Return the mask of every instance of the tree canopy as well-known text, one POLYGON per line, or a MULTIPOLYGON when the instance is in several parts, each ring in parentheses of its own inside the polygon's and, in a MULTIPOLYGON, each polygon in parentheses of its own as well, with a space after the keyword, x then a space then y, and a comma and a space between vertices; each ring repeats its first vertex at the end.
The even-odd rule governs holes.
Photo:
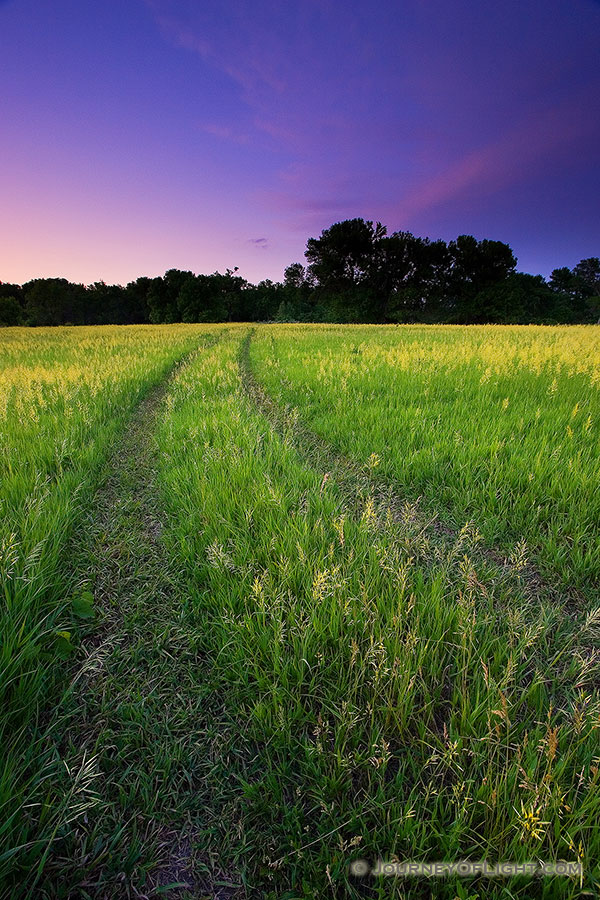
POLYGON ((236 268, 206 276, 171 268, 161 277, 141 277, 124 286, 97 282, 90 285, 74 284, 63 278, 38 278, 21 285, 0 282, 0 326, 29 325, 66 325, 248 321, 288 321, 392 323, 411 322, 486 323, 569 323, 598 321, 600 314, 600 258, 584 258, 572 269, 565 267, 554 269, 547 283, 542 277, 516 272, 517 260, 507 243, 461 235, 449 242, 419 237, 403 230, 389 234, 385 225, 358 218, 337 222, 306 243, 306 264, 294 262, 285 269, 282 283, 265 280, 255 286, 238 275, 236 268))

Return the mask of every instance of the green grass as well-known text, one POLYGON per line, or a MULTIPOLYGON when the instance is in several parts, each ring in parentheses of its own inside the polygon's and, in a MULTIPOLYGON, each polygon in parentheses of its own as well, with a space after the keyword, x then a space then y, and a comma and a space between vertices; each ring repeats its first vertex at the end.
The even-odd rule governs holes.
MULTIPOLYGON (((234 346, 190 368, 174 387, 174 414, 159 433, 163 454, 163 479, 174 525, 171 548, 186 566, 189 616, 202 623, 203 647, 224 700, 220 754, 207 773, 222 804, 234 785, 237 814, 223 822, 217 843, 222 858, 236 860, 255 890, 265 896, 320 896, 336 884, 340 893, 360 895, 358 885, 348 880, 348 861, 354 857, 529 859, 568 856, 570 842, 595 860, 595 826, 587 811, 595 790, 597 705, 583 698, 586 644, 593 637, 595 618, 587 633, 554 602, 531 598, 517 579, 474 568, 468 554, 475 536, 469 528, 446 547, 416 524, 409 507, 399 519, 366 503, 361 513, 347 509, 334 482, 296 453, 293 434, 281 441, 239 389, 234 346), (543 822, 541 837, 529 836, 523 815, 530 811, 543 822), (586 789, 577 780, 584 770, 586 789)), ((566 896, 565 884, 547 881, 545 896, 566 896)), ((455 896, 457 885, 446 884, 437 895, 455 896)), ((531 884, 521 886, 521 896, 531 896, 531 884)))
MULTIPOLYGON (((600 617, 585 593, 574 602, 552 586, 570 583, 590 593, 596 571, 595 496, 582 488, 597 470, 597 329, 254 328, 236 325, 203 342, 151 406, 140 407, 95 501, 85 492, 77 552, 66 561, 65 577, 94 591, 96 619, 84 622, 82 649, 71 664, 72 680, 61 702, 49 708, 47 692, 36 695, 48 708, 45 734, 55 773, 66 762, 71 776, 54 774, 47 794, 62 807, 27 823, 28 834, 42 833, 42 847, 5 860, 13 896, 70 897, 157 896, 301 898, 333 897, 571 897, 595 894, 599 884, 597 639, 600 617), (361 859, 584 860, 584 882, 566 878, 426 882, 353 877, 348 864, 361 859), (511 467, 533 466, 535 444, 545 480, 511 480, 511 467), (524 577, 522 539, 526 540, 546 580, 524 577), (566 426, 573 430, 572 468, 564 464, 566 426), (557 527, 556 553, 541 522, 557 527), (262 393, 261 381, 281 406, 262 393)), ((155 382, 169 367, 156 361, 155 382)))
POLYGON ((375 453, 378 473, 412 499, 420 498, 432 511, 457 528, 472 518, 488 544, 509 551, 522 540, 543 571, 562 584, 593 592, 600 580, 600 491, 600 329, 594 326, 580 327, 436 326, 325 328, 316 326, 261 329, 252 350, 258 376, 278 401, 296 408, 301 418, 344 453, 364 463, 375 453))
POLYGON ((57 697, 79 630, 89 615, 81 572, 75 571, 69 552, 78 541, 77 529, 93 502, 95 490, 112 447, 140 399, 164 376, 176 360, 198 343, 206 329, 126 328, 3 330, 0 351, 2 370, 0 377, 0 507, 3 513, 0 528, 0 632, 3 640, 0 655, 0 811, 0 884, 22 855, 31 861, 39 858, 56 827, 67 815, 70 798, 56 798, 54 782, 62 764, 44 737, 48 704, 57 697))

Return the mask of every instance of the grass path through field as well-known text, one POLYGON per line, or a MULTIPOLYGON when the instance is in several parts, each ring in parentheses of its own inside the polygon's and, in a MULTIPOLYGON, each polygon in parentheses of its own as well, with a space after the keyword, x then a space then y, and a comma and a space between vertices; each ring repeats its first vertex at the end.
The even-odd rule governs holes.
POLYGON ((252 365, 262 386, 282 408, 298 408, 302 422, 341 452, 395 486, 400 495, 418 501, 424 515, 434 517, 457 532, 467 520, 475 521, 487 547, 499 548, 506 557, 518 549, 522 559, 530 559, 546 580, 567 595, 575 588, 593 604, 600 584, 600 493, 595 489, 600 479, 600 329, 483 326, 363 327, 292 325, 257 327, 251 346, 252 365))
POLYGON ((397 521, 410 520, 415 531, 420 531, 424 540, 438 546, 440 552, 460 553, 461 545, 468 534, 470 555, 490 568, 487 577, 515 579, 534 601, 541 593, 567 605, 571 614, 584 604, 584 598, 574 589, 560 591, 539 573, 530 560, 523 561, 516 553, 508 557, 495 548, 483 545, 477 531, 476 522, 467 523, 462 531, 455 530, 435 516, 426 517, 419 509, 419 505, 401 494, 395 486, 365 466, 344 455, 303 423, 297 409, 281 407, 269 394, 254 374, 250 353, 253 329, 244 338, 240 345, 239 364, 242 383, 251 400, 277 433, 292 444, 311 467, 323 472, 324 483, 330 479, 337 485, 344 499, 345 506, 360 516, 369 500, 373 502, 375 514, 384 514, 389 510, 397 521))
MULTIPOLYGON (((187 602, 223 700, 218 739, 202 769, 210 808, 217 811, 224 795, 230 798, 210 839, 215 859, 235 861, 245 881, 242 896, 255 898, 382 897, 405 885, 351 879, 347 863, 356 857, 525 859, 594 853, 590 814, 596 771, 595 707, 582 692, 591 675, 583 651, 587 633, 545 596, 533 601, 522 581, 476 558, 470 530, 444 541, 425 535, 410 506, 388 510, 369 478, 341 461, 335 472, 330 449, 310 435, 302 446, 286 411, 259 406, 248 392, 250 371, 243 366, 250 339, 237 337, 189 368, 173 387, 173 412, 159 428, 162 485, 172 514, 167 544, 185 570, 187 602)), ((517 884, 512 896, 572 897, 579 887, 549 880, 538 893, 517 884)), ((462 888, 449 881, 436 887, 438 897, 460 897, 462 888)), ((421 898, 429 894, 424 885, 413 884, 404 895, 421 898)), ((502 896, 490 883, 482 896, 502 896)))
POLYGON ((95 328, 5 329, 0 338, 0 709, 0 896, 13 896, 11 885, 40 861, 40 855, 72 806, 71 784, 56 784, 63 763, 45 734, 49 712, 59 703, 80 637, 90 615, 89 595, 81 594, 73 547, 79 543, 97 491, 107 475, 109 462, 142 399, 169 373, 176 361, 216 329, 210 327, 106 326, 95 328))
MULTIPOLYGON (((81 573, 81 586, 92 590, 98 617, 84 640, 85 658, 77 669, 60 707, 51 720, 45 737, 65 765, 55 792, 67 800, 58 812, 45 855, 19 884, 26 897, 38 897, 47 888, 52 896, 85 897, 140 897, 171 884, 198 888, 192 856, 189 810, 199 802, 194 791, 194 757, 207 747, 189 719, 190 710, 208 709, 209 688, 192 634, 183 622, 176 564, 166 553, 161 539, 164 517, 156 487, 156 451, 153 438, 157 420, 165 412, 169 387, 202 346, 182 359, 171 373, 149 393, 136 410, 108 466, 109 475, 97 494, 86 524, 72 546, 74 565, 81 573)), ((167 896, 182 896, 182 889, 172 888, 167 896)))
MULTIPOLYGON (((573 858, 589 859, 590 884, 597 855, 594 800, 597 781, 597 706, 583 692, 589 678, 584 631, 512 564, 485 557, 473 528, 456 533, 428 522, 371 471, 337 454, 268 396, 252 373, 249 354, 252 333, 232 327, 224 338, 199 349, 139 407, 80 539, 81 588, 91 582, 100 619, 89 627, 86 656, 52 725, 56 755, 68 765, 56 793, 69 798, 42 874, 27 898, 78 900, 122 898, 315 900, 324 897, 403 896, 405 884, 352 877, 350 859, 573 858)), ((517 883, 510 896, 561 899, 578 895, 578 884, 549 879, 543 884, 517 883)), ((482 894, 449 880, 437 885, 437 897, 507 896, 504 884, 486 884, 482 894)), ((430 888, 417 882, 406 886, 406 897, 423 899, 430 888)))

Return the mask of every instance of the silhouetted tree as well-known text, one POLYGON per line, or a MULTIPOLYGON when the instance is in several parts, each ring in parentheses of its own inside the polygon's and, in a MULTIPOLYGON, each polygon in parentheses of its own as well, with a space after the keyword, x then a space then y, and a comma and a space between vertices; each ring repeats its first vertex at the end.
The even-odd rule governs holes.
POLYGON ((189 277, 183 283, 177 298, 178 321, 187 322, 219 322, 239 320, 243 307, 242 293, 246 284, 245 280, 234 274, 234 270, 227 270, 225 274, 215 273, 209 276, 203 275, 189 277))
POLYGON ((127 311, 127 319, 130 324, 149 323, 149 317, 148 296, 153 279, 146 277, 141 277, 129 283, 128 283, 125 289, 124 303, 127 311))
POLYGON ((573 268, 573 274, 582 286, 582 291, 589 296, 596 296, 600 294, 600 258, 594 257, 583 259, 573 268))
POLYGON ((22 307, 24 302, 23 295, 23 291, 21 285, 10 283, 5 283, 0 281, 0 297, 12 297, 16 299, 22 307))
POLYGON ((277 314, 277 321, 311 321, 314 316, 314 281, 309 273, 301 263, 293 263, 284 270, 284 281, 281 300, 277 314))
POLYGON ((119 285, 109 285, 101 281, 88 286, 84 304, 84 324, 130 324, 132 320, 129 314, 126 289, 119 285))
POLYGON ((242 297, 243 301, 243 312, 241 317, 242 321, 268 321, 273 320, 282 301, 284 290, 284 285, 266 278, 256 285, 247 285, 242 297))
POLYGON ((306 257, 309 263, 308 270, 318 290, 320 303, 329 311, 331 320, 343 322, 377 321, 381 315, 381 301, 376 292, 376 285, 373 280, 373 267, 378 245, 386 234, 385 226, 357 218, 337 223, 324 230, 318 239, 310 238, 307 243, 306 257))
POLYGON ((286 268, 282 283, 267 279, 254 286, 238 275, 236 268, 203 276, 172 268, 162 277, 141 277, 124 287, 100 281, 86 287, 61 278, 33 279, 22 286, 0 282, 0 326, 21 323, 36 325, 252 321, 343 322, 568 323, 597 321, 600 316, 600 258, 583 258, 572 270, 567 267, 554 269, 548 284, 542 277, 516 272, 516 259, 506 243, 463 235, 448 243, 418 237, 404 230, 388 235, 384 225, 356 218, 336 223, 307 242, 307 267, 295 262, 286 268))
POLYGON ((484 240, 480 241, 470 235, 462 235, 448 244, 449 264, 447 287, 447 300, 449 308, 449 318, 458 323, 473 323, 486 321, 485 311, 476 297, 493 285, 503 281, 515 271, 516 261, 511 249, 507 244, 497 241, 484 240))
POLYGON ((542 276, 535 276, 523 273, 512 273, 506 278, 489 285, 475 296, 473 306, 477 311, 477 317, 474 321, 487 323, 514 324, 539 323, 567 323, 571 321, 570 313, 560 302, 561 297, 549 288, 542 276))
POLYGON ((35 279, 23 285, 25 319, 29 325, 46 325, 85 324, 85 306, 86 290, 84 286, 79 284, 74 284, 63 278, 49 278, 47 279, 35 279))
POLYGON ((24 323, 23 310, 17 298, 13 296, 4 296, 0 295, 0 327, 13 326, 21 325, 24 323))
POLYGON ((563 295, 563 306, 567 304, 570 309, 573 321, 596 321, 600 313, 600 258, 593 257, 583 259, 571 270, 567 267, 556 268, 551 274, 549 283, 552 290, 559 294, 563 295))
POLYGON ((380 241, 375 254, 372 281, 373 288, 381 301, 381 321, 402 322, 419 320, 431 314, 431 310, 439 305, 444 289, 448 259, 448 250, 445 242, 419 238, 408 232, 396 232, 380 241))
POLYGON ((147 299, 150 323, 173 323, 181 320, 178 305, 178 297, 186 281, 195 277, 191 271, 184 271, 176 269, 169 269, 162 278, 153 278, 148 290, 147 299))

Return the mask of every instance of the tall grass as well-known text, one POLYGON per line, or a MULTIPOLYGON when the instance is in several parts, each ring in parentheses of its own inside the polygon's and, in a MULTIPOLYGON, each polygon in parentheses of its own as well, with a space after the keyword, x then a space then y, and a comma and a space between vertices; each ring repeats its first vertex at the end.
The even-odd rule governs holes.
MULTIPOLYGON (((594 687, 598 666, 589 646, 597 636, 598 613, 578 621, 555 602, 529 596, 514 573, 474 565, 472 551, 481 537, 471 525, 461 529, 454 541, 440 542, 407 504, 400 516, 368 499, 358 514, 345 506, 334 482, 297 455, 292 436, 278 438, 243 393, 236 364, 239 334, 187 368, 171 389, 170 412, 159 431, 162 489, 171 514, 165 540, 180 562, 186 587, 181 601, 221 704, 218 741, 211 745, 201 777, 216 809, 227 808, 228 815, 202 837, 220 867, 237 871, 252 897, 387 896, 393 885, 353 879, 347 865, 355 858, 530 860, 581 859, 586 866, 585 885, 593 891, 598 877, 598 699, 594 687)), ((486 882, 484 896, 578 896, 581 885, 565 878, 512 881, 509 895, 500 883, 486 882)), ((323 330, 267 332, 292 360, 302 340, 326 340, 323 330)), ((436 897, 468 896, 470 886, 451 880, 436 883, 436 897)), ((312 384, 320 356, 302 353, 306 382, 312 384)), ((404 886, 405 896, 425 896, 428 888, 416 882, 404 886)), ((282 363, 277 377, 288 375, 282 363)))
POLYGON ((78 525, 93 505, 93 494, 109 452, 137 402, 168 370, 177 358, 196 344, 203 329, 176 327, 100 327, 96 328, 0 329, 0 631, 2 643, 0 655, 0 878, 13 865, 15 857, 32 848, 31 859, 36 859, 36 840, 42 847, 66 812, 50 800, 52 780, 60 763, 44 740, 44 717, 63 677, 66 661, 75 651, 77 629, 92 612, 81 582, 83 573, 75 571, 66 551, 78 525))
POLYGON ((246 327, 231 327, 176 373, 141 453, 151 483, 138 507, 134 460, 122 468, 128 495, 115 508, 108 550, 117 554, 104 571, 123 581, 110 593, 128 608, 112 613, 122 629, 103 656, 102 672, 70 707, 65 745, 86 750, 63 798, 53 788, 60 752, 43 743, 43 713, 54 703, 82 614, 87 616, 86 561, 64 556, 84 516, 94 515, 94 490, 135 404, 207 330, 190 326, 4 331, 2 338, 2 579, 2 811, 0 873, 30 861, 38 894, 48 897, 169 895, 158 865, 196 881, 191 895, 280 898, 394 896, 564 898, 600 890, 598 645, 600 617, 590 588, 597 574, 597 499, 590 488, 597 473, 598 338, 596 329, 257 327, 250 346, 251 365, 284 410, 276 430, 245 389, 239 351, 246 327), (581 860, 582 879, 396 881, 351 875, 352 860, 581 860), (579 604, 523 580, 524 540, 550 581, 575 583, 591 594, 579 604), (355 461, 342 476, 301 437, 306 423, 355 461), (364 491, 380 474, 407 497, 404 503, 364 491), (351 499, 348 489, 357 465, 368 473, 351 499), (86 817, 85 801, 91 780, 99 797, 86 817), (506 564, 479 549, 499 544, 506 564), (430 521, 437 512, 455 527, 440 530, 430 521))
POLYGON ((373 460, 379 473, 457 528, 468 519, 475 520, 487 543, 508 550, 520 541, 550 579, 593 593, 600 580, 600 492, 596 489, 600 479, 600 328, 593 326, 570 327, 450 326, 356 327, 293 327, 261 329, 253 341, 252 356, 259 377, 278 401, 296 408, 301 418, 338 448, 359 461, 373 460))

